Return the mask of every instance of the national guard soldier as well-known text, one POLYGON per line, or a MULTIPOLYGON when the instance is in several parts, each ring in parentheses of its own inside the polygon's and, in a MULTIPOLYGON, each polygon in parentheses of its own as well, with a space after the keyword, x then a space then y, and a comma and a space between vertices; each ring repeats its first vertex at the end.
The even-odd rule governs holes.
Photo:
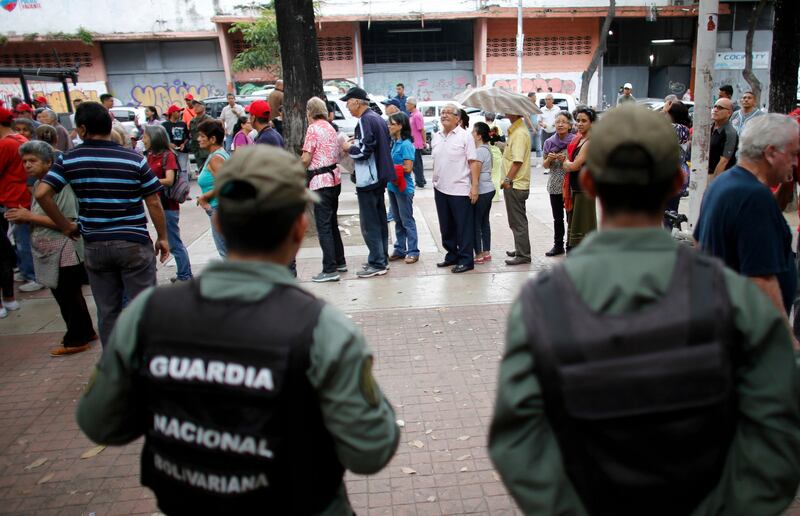
POLYGON ((360 332, 341 312, 298 287, 287 268, 300 247, 308 222, 304 211, 317 197, 305 187, 305 171, 299 160, 284 151, 270 146, 253 146, 238 151, 217 176, 218 225, 229 247, 227 261, 211 263, 199 279, 149 290, 137 297, 120 317, 108 345, 79 404, 77 417, 81 429, 96 443, 121 445, 145 435, 141 464, 141 483, 154 491, 160 509, 168 514, 352 514, 342 477, 345 469, 361 474, 375 473, 386 465, 397 448, 399 433, 393 410, 372 377, 372 356, 360 332))
POLYGON ((580 181, 586 192, 600 199, 603 224, 564 263, 530 281, 510 310, 506 350, 500 369, 497 400, 489 437, 490 455, 505 484, 524 513, 538 515, 778 515, 790 504, 800 481, 800 421, 795 367, 790 337, 781 315, 756 286, 713 259, 676 244, 660 227, 666 203, 681 187, 678 144, 672 127, 658 114, 639 107, 627 106, 609 111, 596 126, 580 181))

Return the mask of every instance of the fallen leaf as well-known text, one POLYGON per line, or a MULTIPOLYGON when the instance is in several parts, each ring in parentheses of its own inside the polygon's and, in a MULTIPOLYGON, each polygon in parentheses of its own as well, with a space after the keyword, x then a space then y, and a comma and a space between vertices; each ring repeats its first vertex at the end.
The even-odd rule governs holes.
POLYGON ((426 323, 421 326, 423 327, 430 327, 431 325, 430 323, 426 323))
POLYGON ((417 338, 418 342, 422 342, 426 340, 425 338, 418 338, 418 340, 417 338))
POLYGON ((463 472, 467 472, 468 470, 468 468, 467 467, 463 467, 458 471, 463 472))
POLYGON ((432 435, 431 434, 431 439, 433 440, 437 440, 436 436, 432 435))
POLYGON ((483 356, 482 354, 479 354, 473 357, 472 358, 473 361, 477 360, 483 356))
POLYGON ((443 398, 435 396, 434 395, 434 399, 436 402, 440 402, 443 401, 443 398))
POLYGON ((439 389, 433 389, 433 391, 431 392, 436 393, 441 393, 441 390, 439 389))
POLYGON ((103 451, 103 450, 107 447, 103 445, 99 445, 90 449, 83 453, 80 457, 82 459, 86 459, 91 458, 97 455, 103 451))
POLYGON ((41 478, 38 482, 37 480, 37 484, 42 484, 47 482, 53 478, 54 474, 55 473, 49 473, 41 478))
POLYGON ((447 322, 449 323, 448 324, 450 325, 454 325, 458 322, 454 320, 451 320, 447 322))
POLYGON ((401 419, 398 419, 396 422, 399 428, 400 427, 405 427, 405 421, 401 419))
POLYGON ((415 441, 410 442, 409 445, 416 448, 420 449, 424 447, 424 443, 422 441, 418 440, 413 440, 415 441))
POLYGON ((443 333, 443 331, 439 330, 435 330, 434 329, 433 334, 438 335, 444 334, 443 333))
POLYGON ((465 441, 469 439, 470 439, 471 436, 467 435, 463 435, 458 437, 457 436, 457 440, 461 441, 465 441))
POLYGON ((26 470, 31 470, 39 467, 45 464, 48 460, 45 456, 36 460, 24 468, 26 470))
POLYGON ((492 474, 494 479, 497 481, 501 481, 501 477, 500 476, 497 472, 493 472, 492 474))
POLYGON ((408 475, 412 475, 417 473, 416 470, 413 469, 408 467, 401 467, 401 472, 408 475))
POLYGON ((431 429, 429 429, 425 431, 425 434, 428 435, 432 433, 434 431, 431 429))
POLYGON ((421 360, 425 357, 421 355, 416 355, 418 356, 414 356, 413 359, 417 361, 421 360))
POLYGON ((438 345, 435 345, 435 348, 438 349, 442 349, 442 346, 438 345))
POLYGON ((462 461, 472 457, 470 454, 466 454, 461 456, 456 459, 458 461, 462 461))
POLYGON ((431 503, 436 501, 436 497, 434 496, 429 496, 426 500, 431 503))

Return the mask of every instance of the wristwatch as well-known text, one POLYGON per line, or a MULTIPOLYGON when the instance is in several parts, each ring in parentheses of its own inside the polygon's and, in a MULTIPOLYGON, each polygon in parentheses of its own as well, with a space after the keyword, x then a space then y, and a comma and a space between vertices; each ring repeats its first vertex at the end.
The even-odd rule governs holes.
POLYGON ((513 180, 511 178, 507 177, 505 177, 503 181, 505 183, 510 185, 513 184, 513 180))

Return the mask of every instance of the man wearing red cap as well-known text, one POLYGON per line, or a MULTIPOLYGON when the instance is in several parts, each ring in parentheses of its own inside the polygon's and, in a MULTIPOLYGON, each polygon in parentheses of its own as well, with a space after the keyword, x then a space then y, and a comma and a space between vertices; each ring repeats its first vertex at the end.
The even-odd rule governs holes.
POLYGON ((181 118, 182 109, 173 104, 167 109, 166 114, 167 120, 161 123, 169 136, 171 149, 175 151, 178 158, 178 163, 182 170, 188 171, 188 152, 187 145, 189 134, 188 126, 181 118))
POLYGON ((193 108, 194 97, 190 94, 186 94, 184 99, 186 106, 183 110, 182 119, 186 126, 189 127, 192 119, 196 116, 196 114, 193 108))
POLYGON ((271 112, 269 102, 262 100, 258 100, 249 105, 249 111, 252 126, 259 132, 253 143, 271 145, 282 148, 284 147, 284 142, 283 137, 270 125, 270 118, 271 112))
POLYGON ((38 96, 34 99, 34 105, 38 108, 49 108, 48 102, 46 97, 42 95, 38 96))

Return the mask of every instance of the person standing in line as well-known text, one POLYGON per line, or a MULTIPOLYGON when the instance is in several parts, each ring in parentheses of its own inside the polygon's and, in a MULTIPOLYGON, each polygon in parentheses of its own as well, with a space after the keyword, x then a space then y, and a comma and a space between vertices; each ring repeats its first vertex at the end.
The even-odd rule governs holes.
POLYGON ((169 251, 164 212, 158 194, 163 188, 142 156, 111 141, 112 122, 108 112, 101 104, 83 101, 76 113, 76 124, 83 144, 67 152, 40 181, 35 193, 36 200, 44 212, 65 235, 75 237, 82 234, 85 244, 85 261, 93 296, 97 306, 100 338, 104 347, 108 344, 111 332, 122 309, 124 297, 131 301, 145 289, 156 284, 156 256, 163 263, 169 258, 169 251), (67 186, 71 186, 79 202, 78 223, 64 217, 53 197, 67 186), (155 245, 151 241, 142 204, 143 199, 157 234, 155 245))
MULTIPOLYGON (((681 171, 684 182, 681 190, 677 195, 670 199, 667 205, 667 211, 677 211, 683 194, 688 187, 690 175, 688 163, 690 151, 690 128, 692 124, 687 107, 683 102, 676 100, 671 103, 666 113, 667 118, 671 122, 676 134, 676 137, 680 147, 680 163, 681 171)), ((672 225, 665 215, 664 220, 664 227, 671 230, 672 225)))
POLYGON ((254 143, 259 144, 265 144, 283 148, 285 144, 284 140, 279 132, 270 125, 271 109, 269 102, 258 100, 248 106, 248 111, 252 127, 257 131, 257 135, 254 139, 254 143))
POLYGON ((40 95, 33 100, 34 104, 34 106, 38 109, 50 109, 46 96, 40 95))
MULTIPOLYGON (((211 116, 206 113, 205 105, 199 101, 194 101, 193 105, 195 116, 189 125, 190 140, 189 141, 189 150, 194 156, 197 169, 202 170, 209 155, 209 152, 199 144, 199 125, 208 120, 214 120, 211 116)), ((225 144, 221 140, 220 145, 225 144)))
POLYGON ((507 142, 503 155, 503 169, 504 177, 501 186, 504 192, 509 227, 514 235, 514 251, 505 252, 509 258, 505 260, 506 265, 512 266, 531 263, 531 250, 526 205, 530 190, 531 148, 530 133, 525 126, 525 121, 521 115, 513 114, 505 114, 512 124, 509 128, 507 142))
POLYGON ((193 277, 188 253, 181 238, 180 229, 180 205, 177 201, 167 198, 166 191, 173 186, 180 172, 176 156, 171 150, 169 144, 169 138, 165 129, 159 125, 147 125, 144 130, 143 143, 149 167, 164 188, 160 194, 161 201, 166 220, 169 249, 175 260, 177 271, 176 276, 170 278, 170 282, 187 281, 193 277))
POLYGON ((155 106, 145 106, 145 121, 146 125, 161 125, 162 121, 159 115, 158 110, 155 106))
POLYGON ((740 108, 733 98, 734 90, 732 85, 728 84, 721 86, 718 91, 718 99, 728 99, 731 103, 731 113, 738 111, 740 108))
POLYGON ((563 164, 563 169, 568 173, 565 179, 567 195, 565 195, 565 207, 567 212, 568 230, 567 252, 578 245, 588 234, 597 228, 596 206, 595 199, 586 195, 579 180, 579 174, 584 165, 589 148, 589 142, 592 125, 596 119, 596 113, 592 108, 581 106, 575 109, 574 116, 578 133, 576 138, 567 146, 567 159, 563 164))
POLYGON ((13 120, 12 131, 22 136, 27 140, 31 140, 36 139, 36 131, 37 127, 33 125, 33 120, 25 118, 17 118, 13 120))
POLYGON ((250 136, 250 134, 253 130, 252 124, 250 122, 250 117, 246 115, 239 118, 237 124, 234 128, 234 133, 233 140, 231 145, 232 151, 253 144, 253 140, 250 136))
POLYGON ((385 106, 384 115, 389 116, 395 113, 402 112, 400 108, 400 101, 395 98, 391 98, 380 101, 385 106))
POLYGON ((478 200, 474 205, 475 234, 474 241, 475 256, 474 263, 481 264, 491 260, 491 237, 490 214, 491 205, 496 192, 495 186, 492 179, 493 159, 490 147, 491 134, 489 126, 483 122, 478 122, 473 126, 472 136, 475 141, 476 151, 476 159, 481 165, 479 180, 478 200))
POLYGON ((272 123, 276 132, 282 137, 283 124, 282 123, 282 115, 284 96, 284 81, 280 79, 276 81, 274 90, 270 94, 267 101, 269 106, 269 111, 272 115, 272 123))
POLYGON ((622 106, 626 104, 636 104, 636 98, 632 94, 632 83, 624 83, 622 90, 622 94, 618 97, 617 101, 616 106, 622 106))
POLYGON ((757 107, 758 100, 752 91, 746 91, 741 98, 741 108, 733 113, 731 117, 730 122, 736 131, 737 135, 741 136, 743 130, 748 122, 757 117, 766 114, 757 107))
POLYGON ((546 140, 543 151, 544 157, 543 166, 550 171, 547 187, 554 224, 554 246, 544 254, 548 257, 554 257, 565 253, 565 218, 563 190, 565 175, 563 164, 567 159, 567 148, 576 136, 571 132, 572 124, 572 119, 569 113, 562 111, 555 118, 555 134, 546 140))
POLYGON ((314 204, 314 215, 318 238, 322 254, 322 271, 311 279, 315 282, 340 281, 339 273, 347 271, 344 249, 339 228, 337 212, 341 190, 341 174, 337 165, 339 158, 340 149, 336 131, 327 120, 327 104, 319 97, 312 97, 307 103, 308 126, 303 145, 301 161, 306 169, 308 187, 318 195, 320 201, 314 204))
MULTIPOLYGON (((81 289, 86 277, 84 266, 84 250, 82 238, 72 239, 62 234, 34 199, 30 210, 23 208, 14 208, 7 211, 4 218, 15 223, 23 222, 32 225, 31 238, 34 264, 38 281, 51 290, 67 329, 59 345, 49 351, 50 356, 56 357, 83 352, 90 349, 90 342, 98 338, 81 289)), ((50 145, 42 141, 31 141, 22 145, 19 150, 26 172, 35 179, 35 186, 48 173, 56 159, 56 153, 50 145)), ((54 196, 55 203, 67 219, 74 221, 78 219, 78 202, 71 188, 67 186, 54 196)))
POLYGON ((387 123, 369 107, 369 99, 366 91, 358 87, 352 87, 340 100, 344 102, 352 115, 359 119, 353 139, 343 142, 342 149, 353 159, 355 166, 356 191, 358 196, 361 232, 369 251, 368 261, 361 270, 355 274, 360 278, 369 278, 386 274, 388 270, 388 227, 384 196, 387 183, 396 176, 391 155, 390 137, 387 123))
POLYGON ((414 150, 412 140, 411 130, 408 116, 401 112, 389 116, 388 125, 390 134, 393 139, 391 153, 395 170, 398 174, 397 179, 388 183, 387 187, 391 210, 394 215, 395 223, 395 237, 394 251, 389 257, 389 261, 403 260, 407 264, 416 263, 419 259, 418 236, 413 211, 414 185, 412 174, 414 150))
POLYGON ((167 120, 162 124, 170 139, 170 147, 177 157, 180 169, 188 172, 189 159, 188 150, 189 133, 188 126, 181 119, 181 109, 173 104, 166 111, 167 120))
POLYGON ((417 101, 415 97, 408 97, 406 100, 406 105, 409 115, 411 132, 415 151, 414 168, 415 188, 424 188, 426 184, 426 180, 424 174, 424 166, 422 156, 422 151, 426 148, 427 142, 424 119, 421 113, 417 108, 417 101))
POLYGON ((479 199, 479 181, 481 166, 477 159, 477 153, 474 139, 460 124, 460 110, 455 104, 447 104, 440 110, 440 122, 442 130, 434 135, 432 143, 434 194, 443 247, 447 252, 442 262, 437 263, 437 267, 452 267, 451 272, 461 273, 474 269, 475 212, 473 206, 479 199))
MULTIPOLYGON (((555 124, 556 116, 562 112, 560 108, 554 104, 554 96, 549 92, 545 97, 545 105, 540 108, 541 112, 539 116, 540 140, 543 152, 542 153, 543 160, 546 157, 546 153, 543 148, 546 141, 554 135, 555 131, 555 124)), ((548 167, 543 165, 544 170, 544 174, 548 174, 548 167)))
POLYGON ((398 108, 408 116, 409 112, 407 105, 408 97, 405 96, 404 85, 405 84, 399 83, 396 86, 396 95, 392 98, 398 101, 398 108))
POLYGON ((222 121, 225 131, 225 150, 229 152, 231 151, 235 127, 241 117, 246 115, 245 114, 244 108, 236 103, 236 96, 232 93, 228 93, 226 97, 227 103, 223 108, 220 115, 220 120, 222 121))
POLYGON ((229 260, 211 263, 195 281, 147 290, 126 309, 78 404, 77 423, 93 442, 120 446, 144 436, 141 460, 141 483, 153 490, 159 510, 167 514, 353 514, 343 477, 346 468, 357 474, 374 474, 387 465, 397 449, 401 434, 394 411, 372 375, 373 356, 357 326, 335 307, 306 292, 289 274, 286 267, 301 247, 308 221, 305 211, 317 197, 306 188, 303 166, 295 156, 272 146, 255 145, 239 150, 219 176, 219 210, 216 221, 229 244, 229 260))
MULTIPOLYGON (((650 516, 781 515, 793 501, 800 481, 800 385, 789 333, 778 311, 751 282, 734 273, 716 260, 678 243, 660 227, 666 201, 680 189, 679 151, 672 126, 662 116, 649 110, 624 108, 607 111, 598 124, 581 177, 584 191, 599 198, 603 224, 566 260, 531 280, 511 306, 489 438, 489 456, 522 513, 532 515, 646 515, 650 516)), ((762 185, 765 203, 770 191, 762 185)))
MULTIPOLYGON (((539 115, 535 114, 531 114, 529 122, 527 119, 522 119, 528 128, 530 140, 531 152, 538 156, 541 150, 541 143, 539 139, 539 115)), ((529 92, 528 95, 532 103, 538 107, 537 92, 529 92)), ((510 117, 506 117, 510 120, 510 117)))
POLYGON ((52 126, 57 132, 58 139, 54 148, 62 152, 65 152, 73 147, 72 142, 69 136, 69 133, 60 122, 56 113, 52 109, 46 108, 39 114, 39 119, 40 123, 52 126))
POLYGON ((709 181, 713 181, 724 172, 736 165, 736 153, 738 146, 738 135, 730 120, 733 110, 733 103, 728 98, 719 98, 712 109, 712 116, 713 124, 710 138, 709 151, 708 171, 710 175, 709 181))
POLYGON ((182 119, 186 126, 190 128, 191 121, 195 118, 196 114, 194 108, 194 98, 192 94, 187 93, 184 98, 185 106, 182 111, 182 119))
MULTIPOLYGON (((20 310, 20 305, 15 297, 14 282, 15 278, 13 270, 17 263, 17 257, 14 246, 9 239, 9 223, 2 215, 9 209, 30 206, 31 198, 27 185, 27 176, 19 152, 19 148, 28 141, 11 129, 14 119, 13 113, 4 107, 0 107, 0 294, 2 298, 0 305, 0 319, 6 318, 9 311, 20 310)), ((35 284, 35 271, 31 265, 30 278, 19 278, 35 284)))
POLYGON ((197 205, 204 209, 210 220, 211 232, 214 243, 220 257, 225 260, 227 253, 227 249, 225 241, 214 221, 214 216, 218 206, 216 195, 216 177, 221 171, 225 161, 229 160, 230 156, 224 148, 224 129, 219 121, 209 118, 198 127, 198 141, 201 148, 208 153, 208 159, 206 159, 197 181, 202 193, 197 199, 197 205))

